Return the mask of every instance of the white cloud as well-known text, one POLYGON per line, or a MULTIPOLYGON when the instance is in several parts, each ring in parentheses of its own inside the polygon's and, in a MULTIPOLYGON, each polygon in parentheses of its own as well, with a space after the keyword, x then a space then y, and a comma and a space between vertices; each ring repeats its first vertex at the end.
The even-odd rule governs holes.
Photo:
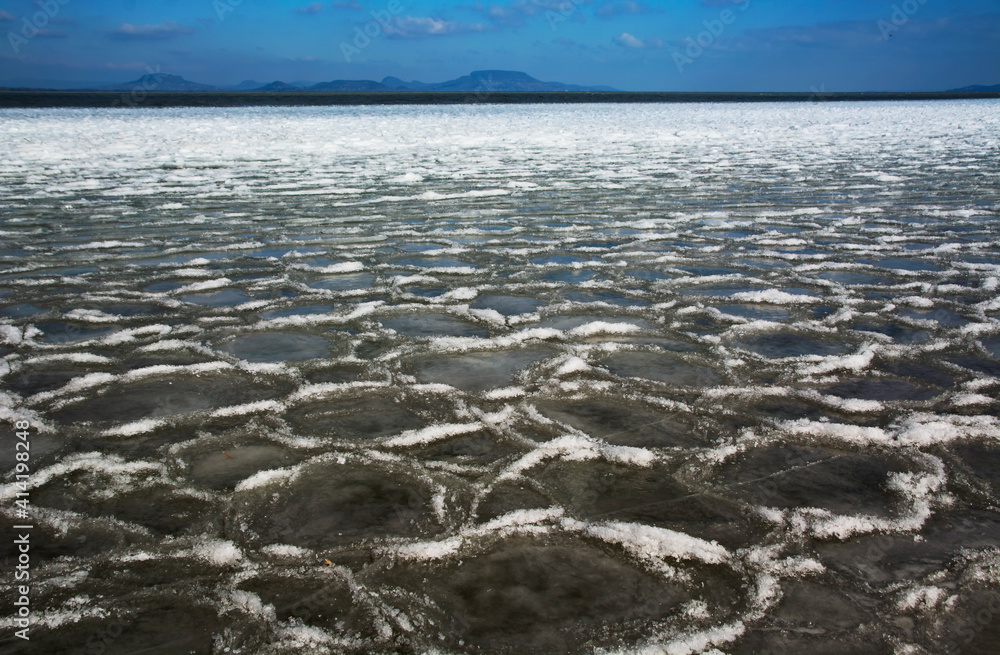
POLYGON ((398 38, 418 38, 486 31, 482 23, 469 24, 429 17, 419 17, 407 16, 394 18, 392 22, 386 29, 386 33, 390 36, 398 38))
POLYGON ((644 42, 632 35, 624 31, 621 35, 612 38, 612 40, 619 45, 630 48, 644 48, 645 44, 644 42))
POLYGON ((306 6, 297 8, 295 11, 300 14, 318 14, 322 10, 323 6, 322 2, 314 2, 306 6))
POLYGON ((151 40, 167 39, 193 33, 191 28, 172 21, 168 21, 155 25, 136 25, 128 23, 124 23, 110 33, 113 38, 124 39, 151 40))
POLYGON ((605 2, 595 12, 597 16, 606 17, 604 18, 622 15, 650 13, 649 7, 642 3, 631 0, 616 2, 605 2))

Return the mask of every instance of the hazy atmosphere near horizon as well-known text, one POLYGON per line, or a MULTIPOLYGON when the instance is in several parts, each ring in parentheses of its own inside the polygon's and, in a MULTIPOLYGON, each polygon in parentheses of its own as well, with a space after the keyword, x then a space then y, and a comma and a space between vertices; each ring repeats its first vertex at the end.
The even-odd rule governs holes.
POLYGON ((436 84, 478 70, 521 70, 541 80, 633 91, 936 91, 1000 83, 1000 4, 995 0, 819 0, 807 3, 778 0, 683 0, 659 2, 631 0, 389 0, 314 2, 279 0, 3 0, 0 4, 0 85, 65 88, 125 83, 151 71, 173 74, 204 85, 229 86, 248 80, 286 83, 395 78, 436 84))

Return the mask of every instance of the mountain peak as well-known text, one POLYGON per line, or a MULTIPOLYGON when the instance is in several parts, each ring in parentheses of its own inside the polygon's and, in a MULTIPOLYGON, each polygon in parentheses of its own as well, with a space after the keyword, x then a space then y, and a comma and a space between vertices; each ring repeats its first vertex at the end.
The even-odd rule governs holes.
POLYGON ((495 70, 480 70, 471 72, 469 76, 474 78, 495 77, 493 78, 512 79, 538 81, 537 79, 523 72, 517 71, 495 70))
POLYGON ((167 92, 190 91, 214 91, 219 90, 214 86, 191 82, 178 75, 163 73, 149 73, 136 80, 122 84, 106 87, 105 90, 118 91, 152 91, 167 92))
POLYGON ((1000 92, 1000 83, 995 85, 988 86, 982 85, 974 85, 956 89, 951 89, 950 92, 1000 92))
POLYGON ((235 86, 220 87, 192 82, 178 75, 163 73, 151 73, 131 82, 102 88, 107 91, 190 92, 237 91, 285 92, 305 91, 350 93, 357 92, 363 93, 411 91, 463 93, 481 94, 499 92, 555 92, 613 90, 607 87, 584 87, 552 82, 543 82, 521 71, 493 70, 478 70, 459 78, 440 83, 431 84, 414 81, 408 82, 396 77, 386 77, 380 82, 369 80, 336 80, 310 85, 290 84, 278 80, 264 85, 249 79, 235 86))

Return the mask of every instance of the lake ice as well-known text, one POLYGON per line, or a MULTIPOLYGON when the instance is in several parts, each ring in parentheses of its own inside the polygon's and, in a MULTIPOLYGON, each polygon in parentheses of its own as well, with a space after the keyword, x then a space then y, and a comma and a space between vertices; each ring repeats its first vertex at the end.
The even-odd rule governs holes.
MULTIPOLYGON (((0 416, 31 422, 32 641, 3 641, 4 652, 201 653, 994 653, 1000 642, 1000 103, 965 102, 393 107, 0 111, 0 416)), ((14 446, 4 437, 0 512, 14 525, 14 446)), ((0 590, 9 613, 14 589, 0 590)))

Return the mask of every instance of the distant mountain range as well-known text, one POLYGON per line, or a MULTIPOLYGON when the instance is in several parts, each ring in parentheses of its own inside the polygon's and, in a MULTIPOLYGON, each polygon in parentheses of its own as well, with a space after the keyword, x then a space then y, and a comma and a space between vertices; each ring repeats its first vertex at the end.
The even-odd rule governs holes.
POLYGON ((952 92, 1000 92, 1000 84, 990 86, 975 85, 949 90, 952 92))
POLYGON ((145 75, 137 80, 121 84, 102 87, 93 90, 114 91, 130 91, 137 90, 168 92, 208 92, 231 91, 278 92, 392 92, 409 91, 479 93, 500 92, 549 92, 618 91, 610 87, 590 87, 540 81, 523 72, 494 70, 472 72, 466 76, 440 83, 407 82, 395 77, 387 77, 380 82, 368 80, 336 80, 318 83, 302 82, 288 83, 277 81, 265 84, 249 79, 237 85, 223 87, 201 84, 189 81, 180 76, 160 73, 145 75))
MULTIPOLYGON (((136 80, 120 84, 104 85, 98 83, 82 84, 65 81, 47 81, 31 79, 8 80, 0 83, 0 89, 82 91, 119 91, 124 92, 143 91, 176 93, 181 92, 258 92, 262 93, 315 92, 366 93, 393 92, 450 92, 472 94, 523 92, 543 93, 574 92, 622 92, 609 86, 583 86, 541 81, 523 72, 496 70, 485 70, 440 83, 426 83, 418 81, 405 81, 397 77, 386 77, 379 82, 371 80, 335 80, 326 82, 298 81, 289 82, 277 81, 266 83, 253 80, 245 80, 235 85, 211 85, 192 82, 180 76, 161 73, 145 75, 136 80)), ((945 93, 1000 93, 1000 84, 987 86, 975 85, 949 90, 945 93)))

